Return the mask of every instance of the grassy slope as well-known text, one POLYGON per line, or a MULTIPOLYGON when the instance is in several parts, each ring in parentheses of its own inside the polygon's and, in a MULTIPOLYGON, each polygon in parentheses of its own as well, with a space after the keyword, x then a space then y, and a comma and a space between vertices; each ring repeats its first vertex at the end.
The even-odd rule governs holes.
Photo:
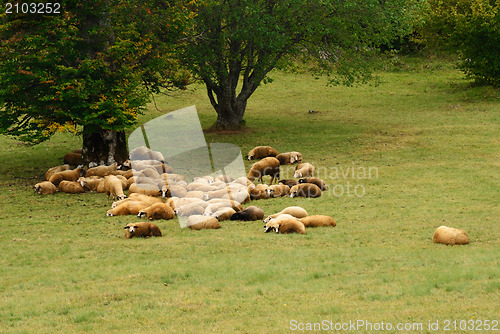
MULTIPOLYGON (((246 120, 251 130, 241 135, 206 134, 207 141, 228 142, 238 145, 244 153, 254 146, 268 143, 280 151, 297 150, 318 167, 332 192, 316 200, 286 198, 254 202, 270 214, 289 205, 301 205, 311 213, 334 215, 339 225, 334 229, 311 229, 305 236, 263 234, 261 222, 245 223, 227 222, 217 231, 180 230, 176 221, 159 222, 165 237, 146 240, 122 240, 122 227, 136 217, 105 218, 107 202, 101 194, 35 196, 30 189, 49 167, 60 163, 62 155, 78 146, 78 139, 62 134, 37 147, 26 147, 0 136, 0 204, 0 249, 3 255, 0 261, 0 332, 25 333, 84 332, 130 333, 147 332, 288 333, 290 319, 303 322, 365 320, 373 322, 423 322, 425 333, 428 321, 487 319, 498 318, 499 260, 498 254, 500 231, 498 226, 500 189, 500 110, 498 90, 483 88, 464 89, 459 73, 445 67, 434 70, 382 74, 383 83, 380 87, 330 88, 306 75, 274 74, 275 83, 261 87, 249 103, 246 120), (472 244, 458 248, 431 244, 434 229, 443 224, 467 229, 472 244), (368 178, 360 171, 375 167, 379 174, 368 178), (360 198, 353 193, 356 186, 366 192, 360 198), (341 175, 354 167, 356 174, 341 175), (320 111, 309 115, 309 108, 320 111)), ((202 86, 188 91, 157 99, 157 106, 164 112, 196 103, 204 128, 216 120, 202 86)), ((145 121, 161 114, 152 108, 141 120, 145 121)))

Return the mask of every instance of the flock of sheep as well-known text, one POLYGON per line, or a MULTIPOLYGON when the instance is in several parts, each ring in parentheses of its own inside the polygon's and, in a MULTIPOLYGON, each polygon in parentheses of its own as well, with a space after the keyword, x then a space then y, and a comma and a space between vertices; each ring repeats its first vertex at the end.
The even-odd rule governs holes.
MULTIPOLYGON (((264 219, 264 211, 255 205, 251 205, 244 209, 242 205, 254 200, 265 199, 284 196, 315 198, 320 196, 327 186, 323 180, 314 176, 315 168, 312 164, 302 161, 302 154, 298 152, 289 152, 278 154, 277 150, 268 146, 257 146, 247 154, 248 160, 257 160, 250 169, 247 176, 234 179, 227 175, 209 175, 196 177, 188 182, 183 175, 177 174, 165 161, 162 154, 143 146, 130 151, 130 159, 122 165, 98 166, 85 169, 77 166, 82 164, 81 151, 75 151, 67 154, 64 158, 65 164, 51 168, 45 174, 45 180, 35 185, 35 192, 39 194, 52 194, 58 191, 75 194, 89 191, 107 194, 108 202, 110 198, 114 201, 106 216, 133 215, 151 220, 146 222, 131 223, 124 227, 126 238, 158 236, 162 235, 160 228, 150 221, 158 219, 168 220, 178 216, 181 224, 194 230, 221 228, 220 222, 226 220, 235 220, 250 221, 264 220, 265 232, 305 234, 305 227, 336 226, 334 218, 323 215, 309 215, 304 208, 296 206, 289 207, 264 219), (280 180, 280 165, 296 164, 294 178, 280 180), (269 186, 263 183, 263 176, 271 176, 269 186), (123 193, 128 189, 128 197, 123 193), (256 179, 261 183, 255 184, 256 179)), ((436 232, 433 239, 435 243, 456 244, 464 244, 469 242, 465 231, 441 226, 436 232)))

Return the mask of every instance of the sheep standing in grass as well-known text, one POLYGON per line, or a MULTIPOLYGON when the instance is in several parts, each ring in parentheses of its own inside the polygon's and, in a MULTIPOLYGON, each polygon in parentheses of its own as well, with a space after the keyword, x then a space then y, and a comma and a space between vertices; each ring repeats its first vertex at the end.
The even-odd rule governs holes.
POLYGON ((320 188, 316 185, 311 183, 304 183, 293 186, 290 190, 290 198, 299 197, 313 198, 320 197, 322 193, 320 188))
POLYGON ((121 200, 125 198, 126 197, 123 192, 123 185, 121 180, 115 176, 113 175, 108 175, 104 180, 104 185, 105 193, 107 194, 108 202, 110 197, 114 200, 116 199, 121 200))
POLYGON ((35 193, 40 194, 52 194, 56 192, 57 192, 57 187, 52 183, 47 181, 43 181, 34 185, 34 187, 35 193))
POLYGON ((467 234, 464 230, 445 226, 440 226, 435 232, 433 236, 433 243, 440 243, 448 245, 459 245, 468 244, 469 240, 467 234))
POLYGON ((296 219, 292 218, 286 218, 282 219, 273 219, 264 225, 265 233, 267 233, 273 230, 277 233, 284 234, 294 233, 305 234, 305 227, 303 223, 296 219))
POLYGON ((306 227, 317 227, 330 226, 334 227, 336 226, 336 222, 335 221, 332 217, 324 215, 314 215, 306 217, 300 219, 300 220, 304 225, 306 227))
POLYGON ((162 233, 159 227, 153 223, 149 222, 140 222, 136 223, 129 223, 124 227, 125 231, 124 239, 128 239, 142 237, 146 238, 153 237, 161 237, 162 233))
POLYGON ((280 173, 280 165, 279 160, 273 157, 267 157, 253 164, 247 176, 248 180, 252 182, 256 179, 263 183, 262 177, 266 175, 270 175, 271 179, 270 183, 271 185, 276 178, 278 182, 280 173))
POLYGON ((278 154, 277 150, 269 146, 258 146, 249 151, 247 155, 247 159, 250 160, 259 159, 267 157, 276 157, 278 154))
POLYGON ((312 177, 314 176, 315 168, 312 164, 308 163, 301 163, 296 166, 296 167, 294 175, 294 178, 312 177))

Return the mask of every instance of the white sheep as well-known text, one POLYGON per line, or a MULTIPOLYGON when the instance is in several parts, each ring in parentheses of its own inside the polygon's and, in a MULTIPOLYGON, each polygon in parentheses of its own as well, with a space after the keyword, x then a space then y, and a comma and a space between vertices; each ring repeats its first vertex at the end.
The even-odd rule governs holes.
POLYGON ((467 234, 465 230, 443 226, 438 227, 433 236, 433 243, 440 243, 448 245, 459 245, 468 244, 469 240, 467 234))

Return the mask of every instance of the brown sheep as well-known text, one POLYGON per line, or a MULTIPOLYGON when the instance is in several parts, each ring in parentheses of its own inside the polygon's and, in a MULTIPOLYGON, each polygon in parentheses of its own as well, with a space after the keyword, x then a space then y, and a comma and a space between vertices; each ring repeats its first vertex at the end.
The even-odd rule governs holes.
POLYGON ((310 216, 299 219, 304 225, 306 227, 315 227, 330 226, 334 227, 336 226, 336 222, 335 221, 332 217, 324 215, 313 215, 311 216, 310 216))
POLYGON ((142 237, 146 238, 153 237, 161 237, 162 233, 159 227, 153 223, 149 222, 139 222, 137 223, 132 223, 126 224, 128 225, 124 227, 125 231, 124 239, 130 239, 136 237, 142 237))
POLYGON ((440 243, 448 245, 457 245, 468 244, 469 240, 467 234, 464 230, 445 226, 438 227, 433 236, 433 243, 440 243))
POLYGON ((94 167, 87 169, 86 174, 87 178, 89 176, 95 176, 104 177, 109 175, 113 173, 117 170, 117 164, 116 162, 109 166, 103 165, 102 165, 94 167))
POLYGON ((252 184, 248 188, 249 193, 251 200, 267 199, 270 197, 268 191, 269 186, 262 184, 260 184, 256 186, 252 184))
POLYGON ((288 196, 290 193, 290 187, 284 184, 275 184, 277 185, 272 185, 267 189, 266 190, 268 197, 276 198, 277 197, 288 196))
POLYGON ((327 186, 325 182, 322 179, 314 177, 304 177, 306 178, 302 178, 297 182, 302 183, 309 183, 316 184, 322 191, 327 190, 327 186))
POLYGON ((138 214, 138 218, 139 217, 143 218, 146 217, 151 220, 161 219, 168 220, 174 218, 175 214, 171 207, 168 205, 164 203, 156 203, 146 208, 141 210, 138 214))
POLYGON ((284 153, 278 154, 276 157, 280 162, 281 165, 285 165, 289 164, 300 163, 302 160, 302 154, 299 152, 286 152, 284 153))
POLYGON ((142 210, 150 206, 148 203, 146 203, 139 201, 126 201, 115 207, 107 211, 106 216, 110 216, 131 215, 136 215, 142 210))
POLYGON ((279 180, 280 172, 280 165, 279 160, 273 157, 267 157, 253 164, 247 176, 247 177, 252 183, 256 179, 263 183, 262 177, 266 175, 270 175, 271 179, 270 184, 273 184, 274 179, 279 180))
POLYGON ((57 187, 52 183, 47 181, 43 181, 34 185, 34 187, 35 193, 40 194, 52 194, 56 192, 57 192, 57 187))
POLYGON ((158 151, 154 151, 145 146, 140 146, 130 151, 130 159, 133 160, 153 160, 158 161, 164 163, 165 161, 164 157, 162 153, 158 151))
POLYGON ((289 186, 290 188, 293 187, 293 186, 298 184, 298 181, 291 179, 282 179, 284 180, 280 180, 279 183, 282 184, 289 186))
POLYGON ((268 222, 272 219, 284 214, 288 214, 296 218, 303 218, 308 216, 308 214, 306 210, 301 207, 297 206, 291 206, 284 209, 280 212, 269 216, 264 220, 264 224, 268 222))
POLYGON ((215 217, 219 222, 222 221, 229 220, 236 212, 233 208, 227 207, 223 208, 222 208, 211 214, 210 216, 215 217))
POLYGON ((101 183, 105 180, 104 179, 99 177, 80 177, 78 180, 78 181, 82 186, 85 189, 91 191, 97 191, 98 188, 100 184, 101 183))
POLYGON ((162 193, 160 189, 158 186, 150 184, 140 184, 134 183, 129 186, 129 193, 138 193, 151 196, 160 196, 162 193))
POLYGON ((278 154, 277 150, 269 146, 258 146, 249 151, 250 152, 246 155, 248 160, 259 159, 267 157, 276 157, 278 154))
POLYGON ((317 185, 310 183, 304 183, 293 186, 290 190, 290 198, 299 197, 315 198, 321 196, 321 190, 317 185))
POLYGON ((245 209, 241 211, 237 212, 231 216, 230 220, 252 221, 259 220, 263 219, 264 215, 264 211, 260 208, 256 206, 250 206, 245 209))
POLYGON ((187 222, 187 226, 192 229, 196 230, 207 229, 217 229, 221 227, 220 223, 215 217, 211 217, 202 215, 193 215, 188 218, 187 222))
POLYGON ((49 181, 51 176, 55 173, 61 172, 66 170, 70 170, 71 168, 71 166, 67 164, 63 164, 65 165, 61 165, 53 167, 46 171, 45 176, 45 181, 49 181))
POLYGON ((138 200, 143 202, 148 203, 151 205, 158 203, 163 203, 163 201, 161 198, 153 196, 150 196, 138 193, 133 193, 131 194, 130 194, 129 198, 134 200, 138 200))
POLYGON ((52 174, 49 179, 50 182, 57 186, 60 182, 64 180, 69 181, 77 181, 81 176, 85 176, 85 171, 81 168, 75 168, 77 169, 70 170, 66 170, 52 174))
POLYGON ((126 197, 123 192, 123 185, 121 180, 117 177, 113 175, 109 175, 105 177, 104 182, 104 189, 107 196, 108 202, 110 197, 114 200, 116 199, 121 200, 125 198, 126 197))
POLYGON ((63 159, 64 163, 64 164, 68 164, 74 166, 83 165, 83 159, 82 154, 78 153, 71 152, 66 154, 63 159))
POLYGON ((305 234, 305 227, 303 223, 298 220, 292 218, 288 219, 284 219, 274 220, 269 221, 264 227, 265 229, 265 234, 273 230, 277 233, 284 234, 294 233, 305 234))
POLYGON ((297 165, 295 169, 294 178, 312 177, 314 176, 315 168, 312 164, 308 163, 301 163, 297 165))
POLYGON ((84 193, 85 191, 81 185, 81 184, 75 181, 68 181, 64 180, 59 183, 58 187, 58 191, 61 192, 75 194, 80 193, 84 193))

